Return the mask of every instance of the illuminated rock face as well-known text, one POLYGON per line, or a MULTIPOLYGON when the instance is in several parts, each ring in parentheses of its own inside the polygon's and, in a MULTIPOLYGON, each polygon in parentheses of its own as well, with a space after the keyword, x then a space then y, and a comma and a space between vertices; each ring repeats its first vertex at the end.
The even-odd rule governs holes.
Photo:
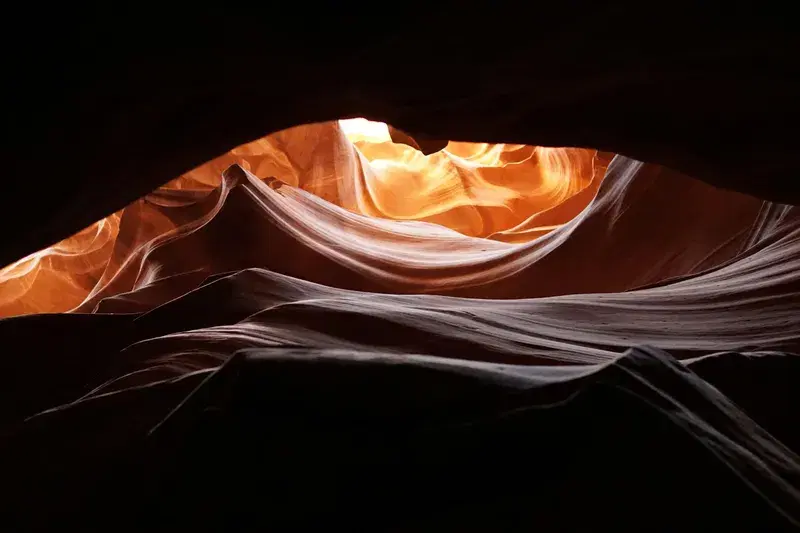
MULTIPOLYGON (((14 364, 0 382, 17 399, 0 412, 4 425, 60 405, 36 417, 77 416, 106 400, 164 387, 174 392, 150 405, 174 406, 175 400, 241 350, 266 358, 278 373, 298 360, 370 367, 380 382, 382 364, 466 376, 506 391, 541 390, 542 397, 525 407, 549 408, 586 387, 622 388, 656 405, 664 424, 723 450, 721 462, 753 486, 784 518, 795 519, 796 494, 790 483, 798 457, 774 437, 785 439, 782 416, 753 405, 767 433, 692 370, 722 379, 713 365, 800 352, 800 209, 719 189, 655 165, 585 149, 455 143, 426 155, 409 144, 394 143, 385 124, 344 121, 295 127, 238 148, 186 174, 60 244, 7 267, 0 272, 0 314, 10 318, 0 322, 0 335, 10 352, 24 349, 30 358, 5 358, 14 364), (53 359, 54 343, 81 348, 79 354, 53 359), (53 370, 48 379, 34 379, 41 364, 53 370)), ((145 431, 162 419, 164 412, 144 406, 126 431, 145 431)))
POLYGON ((225 332, 215 344, 218 357, 256 341, 252 335, 290 311, 297 322, 286 332, 271 330, 269 343, 295 343, 306 334, 336 344, 338 320, 303 326, 304 315, 366 316, 386 333, 380 345, 442 356, 453 341, 479 351, 493 345, 491 357, 527 364, 551 361, 589 363, 609 361, 632 345, 647 344, 693 357, 721 351, 800 350, 800 315, 796 298, 800 272, 800 211, 717 188, 661 168, 620 157, 610 160, 590 150, 451 143, 442 151, 425 155, 408 145, 392 143, 387 125, 357 120, 300 126, 245 145, 177 179, 64 242, 2 270, 2 310, 5 315, 58 312, 106 314, 135 313, 186 315, 185 326, 135 347, 143 369, 150 354, 182 358, 159 345, 193 344, 221 334, 197 328, 218 325, 225 332), (193 323, 191 308, 213 303, 239 319, 193 323), (220 290, 231 296, 219 301, 220 290))
MULTIPOLYGON (((295 127, 238 148, 190 172, 64 242, 13 264, 0 271, 1 311, 4 316, 42 312, 91 311, 143 311, 199 285, 208 276, 254 267, 333 287, 381 293, 421 293, 495 299, 516 299, 628 291, 674 279, 693 278, 727 263, 745 259, 776 231, 794 232, 795 211, 739 194, 718 189, 662 168, 619 157, 614 161, 592 150, 461 143, 450 143, 444 150, 426 155, 408 145, 392 142, 387 125, 360 119, 295 127)), ((714 289, 734 293, 732 284, 714 289)), ((780 258, 790 267, 792 255, 780 258)))

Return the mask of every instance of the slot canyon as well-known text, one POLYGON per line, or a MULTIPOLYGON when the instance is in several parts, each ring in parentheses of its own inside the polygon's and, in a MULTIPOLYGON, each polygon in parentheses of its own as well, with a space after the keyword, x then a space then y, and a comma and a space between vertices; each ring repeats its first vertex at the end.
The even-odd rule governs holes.
POLYGON ((512 3, 473 13, 466 5, 444 2, 421 13, 409 7, 388 18, 326 6, 308 16, 288 5, 277 13, 201 8, 179 19, 131 10, 118 25, 81 22, 75 34, 50 13, 40 29, 53 43, 52 54, 6 61, 15 74, 9 108, 0 277, 0 469, 4 496, 0 516, 15 532, 77 526, 79 530, 310 531, 341 527, 357 531, 594 531, 625 527, 651 531, 792 531, 800 525, 800 437, 796 434, 800 343, 800 188, 793 187, 798 171, 796 34, 774 13, 672 9, 653 17, 631 3, 536 6, 535 18, 515 16, 512 3), (306 15, 321 25, 319 31, 297 21, 306 15))

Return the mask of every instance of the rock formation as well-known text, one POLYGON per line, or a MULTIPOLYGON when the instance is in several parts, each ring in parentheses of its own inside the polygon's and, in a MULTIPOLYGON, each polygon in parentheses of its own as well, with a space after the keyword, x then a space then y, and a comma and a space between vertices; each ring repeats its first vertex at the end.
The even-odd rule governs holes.
POLYGON ((389 18, 323 7, 306 17, 326 22, 317 29, 296 20, 289 5, 279 15, 221 7, 172 20, 143 12, 124 15, 135 30, 83 21, 67 28, 50 13, 39 30, 59 45, 45 57, 14 57, 6 188, 0 278, 1 466, 5 491, 0 513, 14 531, 64 528, 300 531, 336 527, 375 531, 597 531, 616 526, 661 531, 705 531, 733 524, 747 531, 789 531, 800 524, 800 441, 795 434, 800 345, 800 198, 792 184, 797 168, 796 34, 774 13, 678 9, 651 15, 627 1, 604 7, 565 2, 522 16, 517 5, 484 6, 479 15, 458 3, 417 12, 407 6, 389 18), (385 138, 358 137, 340 119, 362 117, 388 124, 385 138), (58 89, 37 100, 30 88, 45 82, 58 89))

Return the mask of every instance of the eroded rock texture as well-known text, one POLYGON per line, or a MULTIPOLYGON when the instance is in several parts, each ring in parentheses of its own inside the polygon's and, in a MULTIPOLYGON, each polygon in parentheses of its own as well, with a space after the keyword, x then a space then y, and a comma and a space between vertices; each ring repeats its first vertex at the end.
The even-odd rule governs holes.
POLYGON ((791 530, 800 524, 800 442, 795 434, 800 333, 800 208, 791 182, 798 172, 793 44, 798 40, 779 14, 669 10, 654 16, 624 2, 602 7, 566 3, 538 7, 535 20, 504 4, 474 12, 462 5, 403 12, 378 24, 364 13, 314 12, 327 23, 314 30, 291 17, 223 7, 174 20, 127 12, 128 22, 147 21, 149 44, 132 46, 130 29, 82 22, 73 27, 42 20, 39 32, 62 43, 46 57, 11 61, 15 74, 5 201, 27 207, 0 211, 5 236, 0 256, 0 366, 0 467, 4 496, 0 516, 15 529, 319 530, 333 527, 361 531, 598 531, 620 526, 654 531, 791 530), (362 116, 391 123, 393 144, 348 136, 337 119, 362 116), (30 88, 44 80, 59 89, 36 104, 30 88), (442 176, 438 189, 420 177, 433 166, 442 176))

